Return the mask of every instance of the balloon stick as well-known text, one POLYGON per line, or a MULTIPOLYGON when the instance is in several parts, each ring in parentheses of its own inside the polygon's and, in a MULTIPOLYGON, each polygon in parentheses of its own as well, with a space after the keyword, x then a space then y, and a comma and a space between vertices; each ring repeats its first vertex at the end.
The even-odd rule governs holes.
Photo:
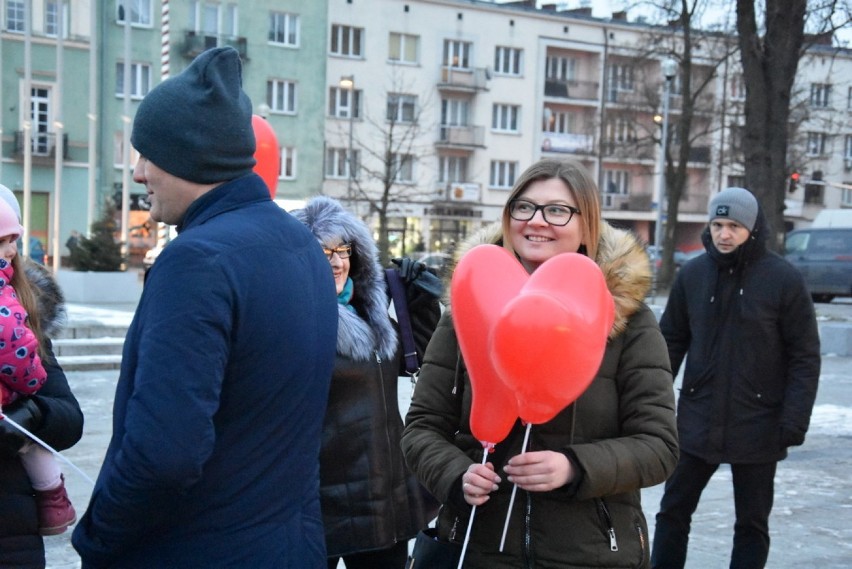
MULTIPOLYGON (((474 505, 471 510, 471 514, 467 528, 461 553, 457 569, 462 569, 463 562, 465 557, 467 547, 476 511, 476 505, 474 505)), ((493 448, 494 445, 490 443, 483 443, 484 449, 481 465, 486 463, 490 448, 493 448)))
MULTIPOLYGON (((517 490, 517 484, 515 484, 513 488, 508 509, 507 512, 503 532, 501 539, 499 551, 503 552, 506 537, 511 514, 517 490)), ((527 423, 527 427, 525 433, 521 453, 527 452, 526 450, 532 425, 532 423, 527 423)))
POLYGON ((4 420, 17 429, 29 438, 49 451, 55 456, 67 464, 75 470, 94 487, 95 482, 73 463, 35 435, 25 428, 4 414, 0 413, 0 420, 4 420))

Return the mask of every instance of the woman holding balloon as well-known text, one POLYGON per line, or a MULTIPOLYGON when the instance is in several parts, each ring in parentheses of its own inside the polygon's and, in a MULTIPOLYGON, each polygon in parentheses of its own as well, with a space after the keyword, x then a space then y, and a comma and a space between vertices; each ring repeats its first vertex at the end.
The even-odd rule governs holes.
POLYGON ((578 161, 546 159, 531 166, 518 179, 503 211, 502 223, 485 228, 461 246, 452 279, 451 304, 431 339, 407 417, 402 443, 407 462, 426 488, 443 503, 437 523, 439 537, 465 545, 464 568, 644 567, 648 564, 649 538, 640 503, 640 489, 663 482, 677 463, 678 451, 671 372, 665 343, 652 313, 643 301, 651 283, 650 264, 642 246, 630 232, 612 228, 601 218, 597 186, 578 161))

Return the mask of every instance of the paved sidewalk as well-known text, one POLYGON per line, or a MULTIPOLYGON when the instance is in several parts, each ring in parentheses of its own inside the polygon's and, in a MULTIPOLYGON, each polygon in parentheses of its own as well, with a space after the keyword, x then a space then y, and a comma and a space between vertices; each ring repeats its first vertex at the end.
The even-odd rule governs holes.
MULTIPOLYGON (((770 523, 772 546, 767 569, 839 569, 852 567, 852 412, 852 357, 823 356, 821 382, 810 430, 805 445, 793 450, 787 460, 780 463, 776 479, 776 500, 770 523)), ((691 569, 727 569, 734 520, 730 470, 723 465, 708 485, 695 516, 687 565, 691 569)), ((73 391, 81 403, 86 419, 83 441, 64 454, 92 478, 96 478, 111 432, 112 403, 118 370, 71 372, 67 374, 73 391)), ((63 535, 46 538, 48 569, 71 569, 80 567, 80 561, 70 544, 70 531, 63 535)), ((85 509, 91 492, 91 485, 79 474, 65 465, 66 480, 72 500, 81 516, 85 509)), ((129 320, 132 310, 97 307, 83 307, 80 316, 129 320)), ((643 502, 651 533, 662 490, 661 485, 643 491, 643 502)), ((405 377, 399 383, 399 405, 404 414, 410 401, 411 385, 405 377)), ((76 307, 68 315, 78 312, 76 307)))

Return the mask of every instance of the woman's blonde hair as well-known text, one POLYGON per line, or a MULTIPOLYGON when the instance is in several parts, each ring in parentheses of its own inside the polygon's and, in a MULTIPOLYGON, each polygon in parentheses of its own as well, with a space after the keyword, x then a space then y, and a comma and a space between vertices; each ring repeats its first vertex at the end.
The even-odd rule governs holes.
POLYGON ((573 159, 543 159, 527 168, 517 179, 504 207, 502 217, 503 246, 515 254, 510 242, 507 238, 511 220, 509 213, 509 204, 520 196, 532 182, 558 178, 566 184, 581 213, 572 218, 571 223, 581 222, 584 245, 579 250, 595 261, 600 233, 600 205, 597 185, 584 165, 573 159))
POLYGON ((26 275, 25 265, 26 263, 20 255, 16 255, 12 260, 12 265, 14 273, 10 284, 15 290, 19 302, 26 311, 28 315, 26 324, 33 332, 38 342, 38 352, 39 356, 44 362, 51 362, 44 349, 45 339, 41 325, 36 291, 26 275))

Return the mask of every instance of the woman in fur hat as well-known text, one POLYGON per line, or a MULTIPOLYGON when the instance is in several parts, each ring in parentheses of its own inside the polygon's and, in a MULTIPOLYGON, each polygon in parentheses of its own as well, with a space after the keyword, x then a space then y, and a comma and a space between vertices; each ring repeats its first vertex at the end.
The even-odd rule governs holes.
POLYGON ((672 380, 666 346, 654 316, 643 301, 650 286, 650 263, 642 246, 631 233, 611 227, 601 217, 597 187, 585 168, 576 161, 547 159, 534 164, 519 177, 503 211, 502 222, 484 229, 459 248, 458 258, 477 244, 497 244, 509 249, 530 274, 554 255, 566 252, 583 253, 599 264, 617 309, 600 368, 588 389, 573 403, 549 421, 532 428, 527 452, 521 452, 525 428, 519 420, 483 465, 483 445, 472 435, 469 423, 472 391, 453 325, 451 308, 445 312, 429 345, 406 420, 402 446, 409 465, 427 489, 442 503, 437 525, 440 538, 462 544, 473 506, 478 506, 464 562, 465 568, 490 568, 647 567, 649 549, 647 526, 640 503, 640 489, 663 482, 677 463, 678 451, 672 380), (503 552, 499 548, 514 483, 518 488, 503 552))
MULTIPOLYGON (((384 273, 378 261, 378 251, 367 226, 333 199, 320 195, 309 201, 304 209, 292 213, 312 231, 325 250, 336 282, 339 315, 337 352, 324 425, 320 464, 322 513, 325 529, 329 568, 334 569, 341 557, 348 568, 403 569, 407 556, 407 542, 431 520, 421 487, 404 463, 400 447, 402 421, 398 407, 397 380, 404 369, 398 332, 388 313, 389 302, 384 273)), ((440 313, 437 298, 432 297, 423 302, 408 302, 414 330, 433 330, 440 313)), ((423 353, 429 335, 417 334, 419 353, 423 353)))
MULTIPOLYGON (((55 360, 49 339, 58 329, 63 316, 63 298, 60 290, 46 269, 17 255, 16 239, 22 233, 16 199, 4 186, 0 186, 0 307, 0 358, 3 380, 0 390, 3 414, 57 449, 64 450, 74 445, 82 436, 83 417, 80 407, 70 390, 64 373, 55 360)), ((52 454, 38 446, 4 420, 0 420, 0 567, 44 568, 45 552, 42 536, 62 533, 77 518, 67 495, 60 469, 52 454)))

